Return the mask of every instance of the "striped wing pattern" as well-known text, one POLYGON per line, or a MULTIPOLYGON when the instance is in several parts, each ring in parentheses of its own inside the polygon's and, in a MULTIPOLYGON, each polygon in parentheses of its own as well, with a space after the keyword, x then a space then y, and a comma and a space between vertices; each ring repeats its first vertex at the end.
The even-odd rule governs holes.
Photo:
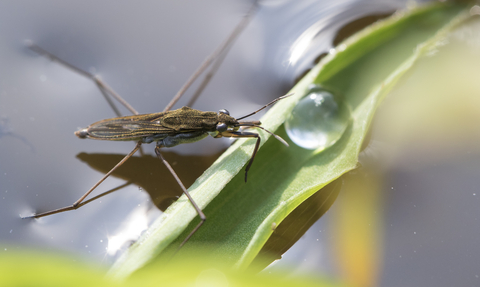
POLYGON ((203 112, 186 107, 182 107, 181 109, 165 112, 121 117, 108 119, 97 122, 91 125, 86 129, 87 137, 92 139, 124 141, 139 140, 153 136, 156 140, 184 133, 185 134, 200 131, 214 131, 218 121, 216 112, 203 112))
POLYGON ((171 128, 169 128, 162 125, 162 118, 165 113, 153 113, 155 114, 137 115, 108 119, 97 122, 88 127, 88 137, 93 139, 114 140, 122 141, 139 140, 145 137, 159 134, 163 134, 167 135, 176 132, 171 128))

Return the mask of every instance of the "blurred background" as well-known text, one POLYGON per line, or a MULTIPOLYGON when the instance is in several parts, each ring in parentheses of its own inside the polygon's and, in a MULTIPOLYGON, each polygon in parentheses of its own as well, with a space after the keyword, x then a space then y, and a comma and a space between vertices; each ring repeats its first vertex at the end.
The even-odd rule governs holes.
MULTIPOLYGON (((0 3, 0 180, 0 252, 8 252, 28 247, 63 252, 78 259, 109 266, 181 192, 153 154, 153 145, 144 145, 145 156, 132 158, 131 163, 99 187, 96 194, 113 189, 118 190, 77 210, 35 220, 21 220, 22 216, 70 205, 94 184, 112 166, 133 148, 134 143, 80 140, 72 133, 98 120, 116 116, 91 81, 27 49, 23 41, 30 39, 48 51, 81 68, 98 74, 141 113, 160 112, 200 63, 226 38, 250 7, 247 1, 176 1, 17 1, 0 3)), ((480 251, 476 246, 480 237, 478 175, 480 161, 478 121, 480 117, 478 73, 480 34, 480 24, 472 22, 456 31, 444 46, 419 62, 382 104, 373 124, 368 144, 361 155, 359 168, 344 177, 339 196, 331 208, 269 271, 290 269, 292 275, 313 274, 337 278, 358 286, 477 286, 480 281, 480 251)), ((359 29, 363 24, 358 19, 373 15, 381 16, 419 3, 411 1, 262 1, 258 12, 233 47, 222 66, 193 108, 215 111, 226 107, 232 116, 242 116, 288 91, 302 74, 314 65, 315 59, 332 48, 338 39, 337 31, 353 21, 359 29)), ((188 187, 232 141, 209 138, 195 144, 178 146, 164 153, 188 187)), ((188 94, 176 107, 187 104, 188 94)))

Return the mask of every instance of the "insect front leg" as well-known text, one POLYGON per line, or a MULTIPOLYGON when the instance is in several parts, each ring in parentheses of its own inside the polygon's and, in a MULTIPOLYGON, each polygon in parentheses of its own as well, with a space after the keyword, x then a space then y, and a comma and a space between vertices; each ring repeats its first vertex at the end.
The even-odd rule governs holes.
POLYGON ((182 182, 174 170, 169 163, 165 160, 160 151, 161 145, 157 145, 155 148, 155 152, 157 156, 163 163, 167 168, 175 179, 195 209, 199 216, 201 220, 199 223, 192 231, 184 240, 181 244, 180 243, 179 249, 193 236, 198 229, 202 226, 206 219, 206 217, 202 210, 199 207, 191 196, 182 182))
POLYGON ((222 138, 223 137, 245 138, 250 138, 252 137, 257 139, 251 158, 245 169, 245 182, 247 182, 247 175, 257 153, 260 143, 261 139, 259 135, 255 133, 247 132, 230 132, 228 131, 221 133, 222 138))

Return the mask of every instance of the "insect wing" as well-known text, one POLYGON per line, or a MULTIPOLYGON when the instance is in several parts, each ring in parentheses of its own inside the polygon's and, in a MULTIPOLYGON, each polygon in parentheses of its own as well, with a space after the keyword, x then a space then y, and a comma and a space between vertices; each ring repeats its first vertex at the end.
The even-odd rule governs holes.
POLYGON ((96 139, 126 141, 135 140, 139 140, 145 137, 160 134, 165 134, 165 135, 176 132, 173 129, 163 126, 161 122, 161 119, 164 113, 157 113, 155 114, 137 115, 131 116, 108 119, 97 122, 87 128, 89 138, 96 139))

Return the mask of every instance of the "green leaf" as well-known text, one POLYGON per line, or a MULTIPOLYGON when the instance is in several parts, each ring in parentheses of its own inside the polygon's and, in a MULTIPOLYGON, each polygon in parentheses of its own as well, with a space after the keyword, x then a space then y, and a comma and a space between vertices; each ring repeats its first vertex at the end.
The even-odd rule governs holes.
MULTIPOLYGON (((208 220, 176 256, 188 254, 200 247, 211 247, 208 258, 219 258, 224 265, 244 269, 252 262, 278 225, 298 206, 317 191, 324 196, 326 204, 331 204, 332 191, 323 188, 357 166, 358 156, 377 107, 384 96, 421 56, 428 54, 450 31, 469 17, 468 11, 462 6, 442 4, 429 6, 408 12, 397 13, 388 19, 379 22, 358 33, 338 46, 335 53, 331 53, 326 57, 293 88, 294 96, 281 101, 271 108, 262 119, 263 126, 288 140, 282 124, 290 114, 297 101, 304 96, 310 83, 320 84, 340 93, 352 110, 352 120, 341 139, 333 146, 323 151, 302 149, 291 142, 288 148, 273 139, 266 142, 262 140, 262 146, 249 173, 248 183, 244 183, 243 167, 250 158, 255 140, 238 140, 189 188, 196 202, 205 212, 208 220)), ((198 222, 197 213, 183 195, 179 200, 168 209, 131 248, 121 256, 109 273, 116 278, 124 278, 156 257, 158 262, 170 258, 178 246, 198 222)), ((263 139, 268 138, 268 134, 258 131, 263 139)))
POLYGON ((152 264, 149 268, 144 268, 128 279, 121 282, 115 281, 104 277, 104 269, 92 266, 80 261, 59 254, 39 252, 31 250, 16 251, 13 246, 4 251, 0 259, 0 268, 2 272, 0 279, 0 286, 7 286, 11 287, 18 286, 46 286, 50 287, 59 286, 100 286, 104 287, 113 286, 198 286, 296 286, 313 286, 338 287, 346 285, 320 278, 285 278, 280 274, 266 274, 260 275, 250 272, 245 272, 234 271, 219 262, 210 261, 205 269, 205 254, 197 252, 195 256, 189 256, 188 262, 183 258, 177 257, 166 266, 161 267, 152 264))
POLYGON ((304 286, 345 287, 347 285, 320 277, 298 277, 286 276, 287 272, 280 273, 260 274, 247 270, 240 271, 234 270, 223 264, 224 260, 214 260, 208 256, 204 249, 198 249, 186 256, 186 254, 177 256, 166 264, 151 264, 147 267, 140 270, 124 281, 129 286, 231 286, 304 286))
POLYGON ((0 259, 0 269, 2 273, 0 277, 0 286, 44 286, 48 287, 61 286, 118 286, 104 277, 104 270, 100 268, 95 268, 92 266, 86 266, 83 262, 57 254, 26 250, 22 246, 22 252, 16 251, 14 246, 2 252, 0 259))

